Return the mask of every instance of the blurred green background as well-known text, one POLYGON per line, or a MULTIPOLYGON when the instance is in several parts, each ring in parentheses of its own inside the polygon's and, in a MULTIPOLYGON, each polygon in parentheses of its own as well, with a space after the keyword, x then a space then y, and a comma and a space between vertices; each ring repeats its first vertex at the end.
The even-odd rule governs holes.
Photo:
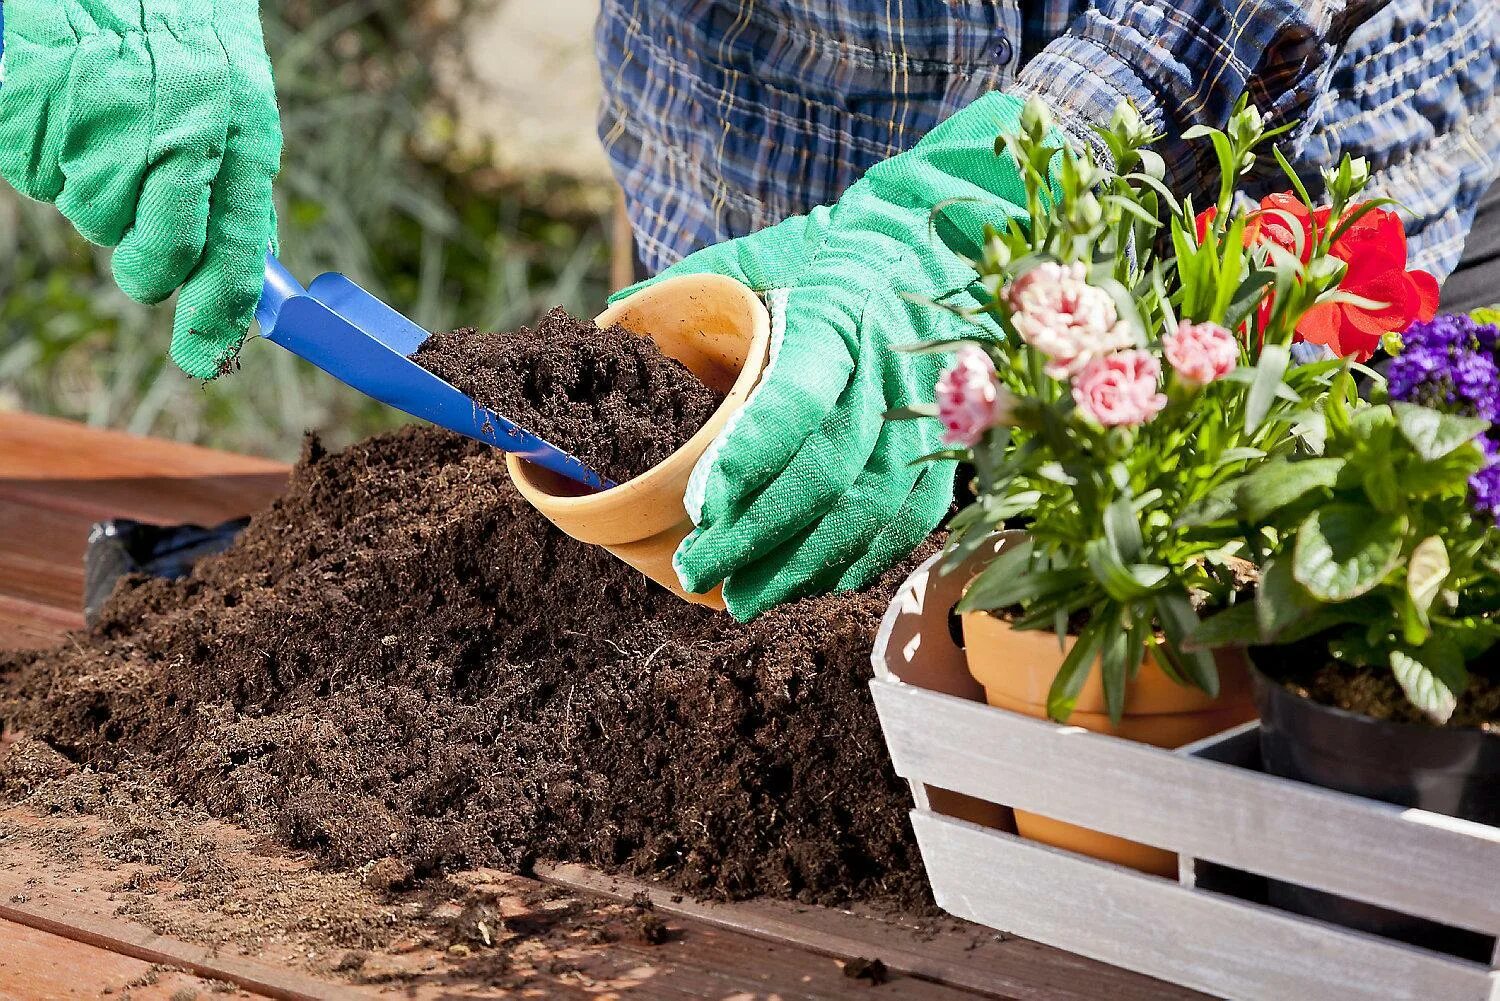
MULTIPOLYGON (((608 267, 608 188, 599 177, 568 173, 495 155, 489 140, 462 135, 453 93, 473 101, 478 87, 461 52, 466 39, 492 21, 502 0, 265 0, 262 9, 282 107, 285 149, 278 191, 283 259, 304 281, 326 270, 342 271, 429 329, 514 329, 558 303, 581 315, 593 315, 604 301, 608 267)), ((242 370, 205 385, 189 379, 167 361, 172 307, 142 308, 117 291, 110 278, 108 253, 83 242, 50 207, 24 202, 0 183, 0 409, 16 408, 263 455, 294 458, 304 429, 316 428, 335 446, 407 420, 252 335, 242 355, 242 370)))

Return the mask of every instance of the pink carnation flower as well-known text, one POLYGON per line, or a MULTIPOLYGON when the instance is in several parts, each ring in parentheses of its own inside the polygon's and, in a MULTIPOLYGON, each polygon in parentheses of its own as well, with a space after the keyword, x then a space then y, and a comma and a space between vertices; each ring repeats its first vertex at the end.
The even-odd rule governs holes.
POLYGON ((936 385, 938 411, 945 428, 942 440, 945 444, 972 447, 980 441, 986 431, 997 425, 1011 421, 1015 401, 1013 395, 999 384, 992 361, 982 349, 972 345, 965 345, 959 349, 954 364, 941 375, 936 385))
POLYGON ((1085 415, 1104 426, 1135 426, 1151 420, 1167 403, 1167 397, 1158 391, 1161 370, 1159 361, 1148 351, 1134 349, 1092 359, 1073 381, 1072 394, 1079 408, 1085 415))
POLYGON ((1199 323, 1183 322, 1178 325, 1176 332, 1163 335, 1163 345, 1165 357, 1181 379, 1195 385, 1203 385, 1223 377, 1237 367, 1239 355, 1238 342, 1232 333, 1222 326, 1211 322, 1199 323))
POLYGON ((1131 346, 1134 342, 1126 325, 1119 320, 1114 301, 1107 292, 1086 282, 1086 268, 1080 263, 1065 265, 1047 262, 1031 269, 1012 282, 1007 291, 1007 298, 1012 310, 1012 324, 1025 342, 1047 356, 1046 375, 1056 379, 1066 379, 1080 372, 1093 358, 1131 346))

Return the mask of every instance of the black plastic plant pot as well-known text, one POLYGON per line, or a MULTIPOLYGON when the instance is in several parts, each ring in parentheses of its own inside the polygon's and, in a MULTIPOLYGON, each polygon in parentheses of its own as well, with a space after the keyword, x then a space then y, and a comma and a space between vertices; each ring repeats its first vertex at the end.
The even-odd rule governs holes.
MULTIPOLYGON (((1444 728, 1386 721, 1318 703, 1296 694, 1261 671, 1286 649, 1252 650, 1256 701, 1261 719, 1260 737, 1263 768, 1270 774, 1360 796, 1500 827, 1500 735, 1475 728, 1444 728)), ((1286 910, 1479 961, 1488 961, 1494 939, 1300 886, 1272 881, 1269 886, 1269 902, 1286 910)))

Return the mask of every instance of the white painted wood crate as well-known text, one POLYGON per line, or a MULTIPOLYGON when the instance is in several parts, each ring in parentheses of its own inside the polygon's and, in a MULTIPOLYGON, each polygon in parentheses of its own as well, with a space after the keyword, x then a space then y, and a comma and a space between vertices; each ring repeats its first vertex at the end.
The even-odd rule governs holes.
MULTIPOLYGON (((874 650, 872 690, 896 772, 911 783, 916 805, 911 817, 938 904, 958 917, 1222 997, 1282 1001, 1350 999, 1429 1001, 1500 1001, 1500 954, 1489 967, 1335 926, 1210 890, 1196 879, 1213 864, 1293 882, 1489 935, 1500 933, 1500 829, 1418 810, 1406 809, 1271 776, 1231 762, 1255 759, 1255 723, 1173 752, 987 707, 950 632, 948 615, 968 575, 942 575, 934 557, 907 579, 882 624, 874 650), (1176 851, 1181 877, 1175 883, 1052 848, 948 816, 953 800, 943 789, 1176 851)), ((997 550, 1016 540, 1013 532, 997 539, 997 550)))

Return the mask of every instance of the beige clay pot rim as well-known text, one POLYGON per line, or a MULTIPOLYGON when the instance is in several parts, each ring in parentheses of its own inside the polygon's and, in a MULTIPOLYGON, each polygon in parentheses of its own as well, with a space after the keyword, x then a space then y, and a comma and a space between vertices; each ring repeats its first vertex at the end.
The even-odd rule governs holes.
POLYGON ((734 279, 717 275, 685 275, 660 281, 611 306, 594 319, 598 326, 608 327, 645 301, 682 296, 685 288, 700 290, 713 285, 721 285, 720 295, 741 299, 754 330, 743 368, 718 409, 695 435, 657 466, 608 490, 576 496, 555 495, 544 488, 530 475, 534 465, 510 453, 506 457, 509 472, 521 493, 530 500, 535 495, 546 499, 547 506, 561 515, 586 515, 597 508, 615 506, 628 494, 651 494, 672 479, 685 479, 713 441, 723 431, 731 416, 742 407, 762 375, 769 349, 771 324, 769 312, 758 294, 734 279))

